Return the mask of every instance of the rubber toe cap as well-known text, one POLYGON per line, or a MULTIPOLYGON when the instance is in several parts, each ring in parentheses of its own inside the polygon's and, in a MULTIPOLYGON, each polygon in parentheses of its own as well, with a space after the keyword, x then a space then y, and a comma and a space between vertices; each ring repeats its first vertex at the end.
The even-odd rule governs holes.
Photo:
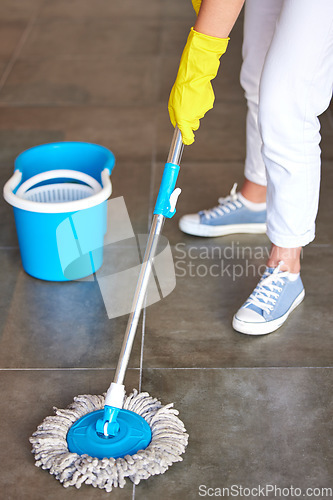
POLYGON ((199 214, 189 214, 181 217, 179 221, 179 225, 180 227, 184 224, 199 225, 200 223, 200 218, 199 214))
POLYGON ((235 315, 236 320, 248 323, 262 323, 266 321, 264 317, 257 312, 251 309, 243 307, 239 309, 235 315))

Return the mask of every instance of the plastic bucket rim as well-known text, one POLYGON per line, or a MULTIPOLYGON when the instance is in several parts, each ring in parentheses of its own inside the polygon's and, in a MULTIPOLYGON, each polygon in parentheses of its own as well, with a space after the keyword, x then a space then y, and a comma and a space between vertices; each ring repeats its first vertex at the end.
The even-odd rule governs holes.
POLYGON ((22 160, 23 157, 29 155, 34 150, 46 149, 51 147, 55 148, 63 146, 69 146, 71 145, 89 147, 93 147, 96 149, 103 150, 109 158, 108 162, 109 164, 109 159, 112 164, 107 166, 111 174, 115 161, 115 157, 112 151, 106 147, 96 143, 91 142, 79 141, 59 141, 53 142, 40 144, 28 148, 17 155, 14 161, 14 171, 20 168, 18 165, 22 160))

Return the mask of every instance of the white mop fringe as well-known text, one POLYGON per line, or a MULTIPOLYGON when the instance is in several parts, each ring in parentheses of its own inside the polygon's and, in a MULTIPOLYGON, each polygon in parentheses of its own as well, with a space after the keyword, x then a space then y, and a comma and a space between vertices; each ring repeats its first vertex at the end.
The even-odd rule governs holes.
POLYGON ((179 412, 170 404, 163 406, 161 402, 150 396, 147 392, 139 393, 135 390, 125 399, 123 408, 134 412, 142 416, 149 423, 152 433, 152 440, 146 449, 138 451, 135 455, 127 455, 123 458, 105 458, 101 459, 69 452, 66 437, 69 429, 75 421, 90 412, 104 408, 104 396, 86 395, 77 396, 67 409, 54 408, 56 416, 47 416, 30 438, 37 466, 47 470, 66 487, 71 486, 78 488, 84 483, 111 492, 113 487, 124 487, 127 478, 137 485, 142 479, 146 479, 153 475, 162 474, 174 463, 182 460, 180 455, 184 453, 188 442, 188 435, 183 423, 177 416, 179 412))

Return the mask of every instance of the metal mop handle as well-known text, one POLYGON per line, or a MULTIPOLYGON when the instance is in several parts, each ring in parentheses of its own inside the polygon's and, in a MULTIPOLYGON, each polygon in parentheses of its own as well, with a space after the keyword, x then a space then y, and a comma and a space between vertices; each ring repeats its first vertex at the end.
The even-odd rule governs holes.
POLYGON ((177 199, 180 193, 180 189, 175 187, 176 182, 180 168, 179 165, 183 150, 183 145, 181 133, 176 126, 174 133, 167 161, 165 165, 162 180, 157 199, 144 257, 139 276, 126 329, 124 338, 114 379, 107 392, 105 399, 104 414, 103 419, 98 420, 96 424, 97 432, 109 436, 115 435, 119 428, 116 418, 119 411, 122 407, 125 393, 125 389, 123 384, 137 328, 138 323, 152 270, 152 264, 156 251, 160 235, 164 224, 165 218, 170 218, 174 215, 177 199))
MULTIPOLYGON (((124 379, 137 327, 149 281, 152 269, 152 262, 155 255, 160 235, 162 231, 165 219, 168 216, 156 212, 155 210, 150 230, 147 244, 141 269, 132 304, 132 311, 129 317, 122 347, 114 379, 114 383, 123 384, 124 379)), ((167 161, 167 165, 171 165, 179 166, 183 150, 182 136, 177 126, 176 128, 173 137, 167 161)), ((174 185, 172 191, 174 193, 174 185)))

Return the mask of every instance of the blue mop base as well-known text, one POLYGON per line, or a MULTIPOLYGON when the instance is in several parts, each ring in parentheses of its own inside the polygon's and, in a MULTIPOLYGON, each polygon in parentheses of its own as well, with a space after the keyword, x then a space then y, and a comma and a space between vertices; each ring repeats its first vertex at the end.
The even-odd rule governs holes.
POLYGON ((121 409, 118 414, 117 421, 120 427, 119 431, 115 436, 109 437, 105 437, 97 433, 96 428, 96 421, 103 418, 104 410, 99 410, 86 414, 74 423, 68 432, 67 437, 68 448, 70 452, 82 455, 84 454, 101 459, 106 458, 117 458, 135 454, 137 451, 145 449, 150 443, 152 436, 150 427, 146 420, 138 414, 128 410, 121 409))

